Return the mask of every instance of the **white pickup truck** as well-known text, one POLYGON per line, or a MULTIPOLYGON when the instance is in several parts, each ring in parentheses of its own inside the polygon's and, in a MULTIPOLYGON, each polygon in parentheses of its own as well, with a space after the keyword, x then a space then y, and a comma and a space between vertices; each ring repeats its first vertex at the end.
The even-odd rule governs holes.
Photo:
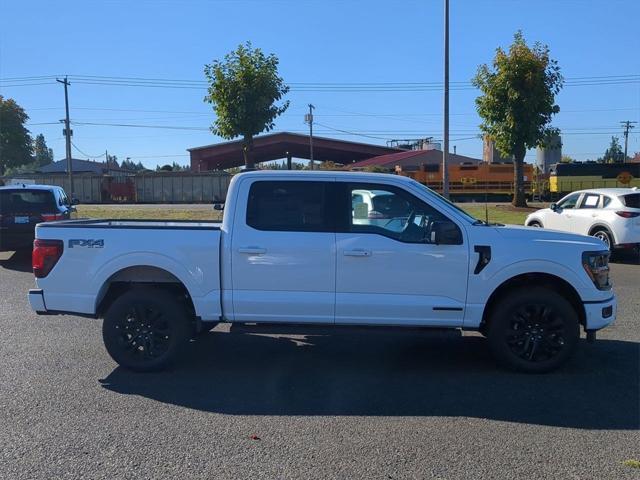
POLYGON ((72 220, 38 224, 33 253, 33 267, 38 288, 29 291, 30 306, 40 314, 68 313, 103 318, 103 338, 109 354, 122 366, 138 371, 159 370, 172 362, 195 334, 213 327, 217 322, 305 324, 451 328, 480 331, 500 364, 524 372, 547 372, 566 362, 578 344, 581 326, 592 341, 596 331, 615 321, 616 299, 609 281, 608 250, 599 239, 528 227, 489 225, 474 218, 423 185, 402 176, 345 172, 255 172, 236 174, 229 189, 222 223, 196 222, 97 220, 72 220))

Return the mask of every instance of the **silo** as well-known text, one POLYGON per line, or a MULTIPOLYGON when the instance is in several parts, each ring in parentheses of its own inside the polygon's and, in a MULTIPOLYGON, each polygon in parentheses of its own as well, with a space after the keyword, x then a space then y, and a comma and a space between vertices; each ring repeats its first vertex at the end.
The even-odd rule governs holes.
POLYGON ((560 135, 554 135, 545 140, 545 145, 541 147, 537 147, 536 165, 541 173, 547 174, 551 165, 560 163, 562 155, 562 143, 560 135))
POLYGON ((485 134, 483 137, 483 161, 490 164, 495 163, 501 163, 513 161, 513 159, 509 157, 503 157, 495 146, 495 142, 491 140, 489 136, 485 134))

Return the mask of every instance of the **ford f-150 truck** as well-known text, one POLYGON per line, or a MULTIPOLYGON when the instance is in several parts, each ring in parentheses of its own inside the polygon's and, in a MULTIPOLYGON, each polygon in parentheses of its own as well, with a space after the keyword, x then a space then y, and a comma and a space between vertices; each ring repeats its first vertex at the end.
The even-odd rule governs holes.
POLYGON ((67 313, 103 318, 103 337, 107 351, 119 365, 138 371, 158 370, 172 362, 195 334, 220 322, 263 324, 305 324, 451 328, 480 331, 499 363, 523 372, 545 372, 556 368, 568 359, 579 342, 581 326, 590 341, 597 331, 615 320, 616 299, 609 281, 608 248, 596 238, 528 227, 506 226, 479 221, 425 186, 403 176, 348 172, 252 172, 236 174, 230 185, 221 223, 160 221, 74 220, 38 224, 32 262, 37 285, 28 295, 32 309, 41 314, 67 313))

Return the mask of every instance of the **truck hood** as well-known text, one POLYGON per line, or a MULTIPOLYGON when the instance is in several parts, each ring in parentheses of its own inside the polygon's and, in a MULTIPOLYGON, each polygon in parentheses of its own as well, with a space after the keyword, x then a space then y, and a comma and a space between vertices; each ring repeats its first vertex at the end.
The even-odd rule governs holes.
POLYGON ((596 250, 607 250, 605 244, 601 241, 593 237, 582 235, 568 233, 560 231, 513 225, 501 227, 495 227, 495 230, 504 238, 511 241, 522 242, 548 243, 549 246, 561 244, 568 245, 572 244, 587 250, 591 249, 596 250))

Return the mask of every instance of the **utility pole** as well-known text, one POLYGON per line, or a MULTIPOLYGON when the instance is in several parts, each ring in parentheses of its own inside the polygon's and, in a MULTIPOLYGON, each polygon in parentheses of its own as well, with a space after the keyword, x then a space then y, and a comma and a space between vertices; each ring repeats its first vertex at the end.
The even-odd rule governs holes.
POLYGON ((310 157, 310 169, 314 171, 314 166, 313 143, 313 110, 316 108, 311 104, 309 104, 309 113, 305 115, 305 120, 309 125, 309 135, 310 157))
POLYGON ((68 179, 70 187, 70 195, 73 200, 74 196, 74 189, 72 169, 71 144, 71 138, 72 132, 70 128, 69 108, 68 97, 68 86, 70 83, 65 75, 64 80, 56 79, 56 81, 64 85, 65 101, 65 111, 66 113, 64 122, 65 126, 63 133, 65 135, 66 143, 66 156, 68 179))
POLYGON ((624 147, 624 155, 623 162, 626 162, 627 158, 628 140, 629 130, 635 128, 634 124, 639 123, 635 121, 630 121, 626 120, 628 121, 620 122, 622 125, 624 129, 625 146, 624 147))
POLYGON ((448 168, 449 134, 449 0, 444 0, 444 121, 443 144, 443 159, 442 163, 443 171, 442 177, 443 181, 443 189, 442 193, 445 198, 449 199, 449 173, 448 168))

